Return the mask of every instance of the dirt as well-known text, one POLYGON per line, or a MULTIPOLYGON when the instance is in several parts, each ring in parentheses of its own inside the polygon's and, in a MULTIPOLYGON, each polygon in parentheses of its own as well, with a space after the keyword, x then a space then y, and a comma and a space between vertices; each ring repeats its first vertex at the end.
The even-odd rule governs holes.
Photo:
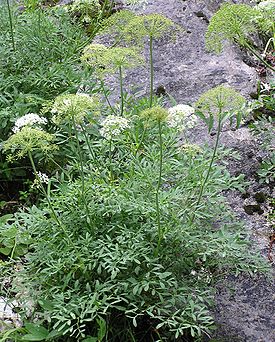
MULTIPOLYGON (((220 56, 205 51, 204 36, 209 20, 223 1, 219 0, 157 0, 149 0, 146 6, 134 9, 138 13, 159 13, 168 17, 183 27, 185 31, 174 42, 166 38, 155 43, 154 57, 155 63, 155 85, 156 89, 164 90, 175 98, 178 103, 192 104, 202 93, 215 86, 222 84, 227 84, 239 91, 248 99, 255 95, 258 76, 257 71, 247 63, 248 59, 247 55, 237 47, 227 46, 220 56)), ((232 275, 220 282, 217 287, 216 300, 216 305, 214 313, 216 324, 218 328, 212 341, 275 342, 275 312, 274 308, 275 290, 274 277, 240 275, 236 277, 232 275)), ((274 197, 274 187, 266 185, 260 185, 256 173, 264 154, 259 147, 258 141, 252 134, 247 125, 243 125, 239 130, 226 129, 222 134, 222 144, 237 151, 240 156, 239 160, 229 159, 228 167, 231 174, 236 175, 243 173, 249 185, 245 194, 235 191, 227 192, 226 197, 228 202, 238 219, 242 221, 252 240, 255 252, 260 251, 264 258, 268 258, 270 237, 273 232, 271 225, 267 220, 267 216, 270 209, 268 198, 274 197)), ((140 96, 148 94, 149 72, 148 68, 140 68, 128 73, 126 79, 127 86, 130 91, 138 90, 140 96)), ((210 136, 202 125, 193 131, 190 137, 191 141, 201 144, 213 144, 216 136, 210 136)), ((115 80, 111 80, 112 91, 116 91, 115 80)), ((236 3, 251 3, 245 1, 230 1, 236 3)))

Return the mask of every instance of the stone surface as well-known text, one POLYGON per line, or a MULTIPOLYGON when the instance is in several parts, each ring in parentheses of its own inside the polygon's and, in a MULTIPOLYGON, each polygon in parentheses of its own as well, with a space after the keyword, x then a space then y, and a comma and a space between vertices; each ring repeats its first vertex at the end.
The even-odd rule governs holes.
POLYGON ((20 317, 13 309, 18 305, 15 301, 11 302, 6 298, 2 297, 0 297, 0 333, 6 329, 8 327, 18 327, 22 326, 22 320, 21 322, 20 317))

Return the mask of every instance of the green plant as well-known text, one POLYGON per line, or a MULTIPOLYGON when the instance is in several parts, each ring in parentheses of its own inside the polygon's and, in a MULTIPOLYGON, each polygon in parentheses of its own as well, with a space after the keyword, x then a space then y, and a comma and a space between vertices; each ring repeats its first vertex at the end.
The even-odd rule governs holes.
POLYGON ((262 30, 266 21, 270 22, 271 21, 261 14, 264 13, 248 5, 240 4, 229 4, 227 3, 222 5, 218 12, 211 18, 206 34, 206 45, 209 50, 217 53, 221 52, 225 41, 236 43, 247 49, 268 68, 273 71, 275 71, 274 67, 269 63, 260 55, 255 48, 251 38, 252 34, 262 30))
MULTIPOLYGON (((211 295, 209 285, 217 272, 232 269, 236 271, 262 269, 266 267, 259 258, 246 254, 247 242, 244 232, 239 231, 235 222, 219 195, 221 189, 232 188, 234 181, 239 187, 239 180, 231 178, 222 166, 213 164, 211 176, 204 189, 211 196, 200 205, 201 224, 190 225, 189 220, 193 213, 192 204, 197 195, 197 184, 210 161, 213 151, 206 151, 191 146, 182 148, 177 145, 177 129, 168 125, 169 116, 167 110, 156 106, 140 111, 141 104, 135 109, 139 115, 124 114, 128 121, 125 127, 126 118, 117 117, 115 123, 111 117, 92 124, 99 127, 97 135, 86 134, 97 158, 97 168, 88 167, 92 157, 84 141, 78 145, 87 161, 77 179, 62 183, 51 195, 51 205, 47 199, 38 208, 34 206, 18 216, 22 227, 33 238, 32 249, 26 256, 26 261, 20 273, 13 275, 19 282, 15 278, 13 291, 20 293, 21 302, 35 302, 34 312, 35 322, 21 313, 32 325, 15 332, 9 337, 25 340, 36 331, 42 332, 45 339, 74 341, 97 340, 99 335, 103 341, 155 339, 169 340, 190 334, 195 337, 209 332, 213 322, 207 308, 211 295), (50 216, 52 206, 60 219, 63 229, 58 229, 57 221, 50 216), (220 230, 214 229, 211 222, 215 220, 223 219, 220 230), (112 170, 112 179, 106 176, 106 167, 112 170), (111 156, 110 167, 106 161, 106 156, 111 156), (109 131, 109 122, 117 125, 109 131), (148 335, 143 331, 148 323, 148 335), (22 287, 30 289, 22 293, 22 287)), ((221 152, 217 147, 217 156, 222 158, 221 152)), ((63 118, 70 122, 71 115, 63 118)))
MULTIPOLYGON (((217 150, 223 126, 227 119, 232 123, 234 116, 236 119, 237 128, 241 122, 242 114, 242 110, 245 104, 245 99, 232 88, 221 85, 212 89, 211 89, 202 95, 201 96, 196 103, 196 112, 199 117, 206 123, 209 133, 213 128, 214 124, 217 124, 217 131, 214 149, 213 150, 213 154, 210 163, 203 181, 201 185, 196 206, 199 206, 204 192, 204 188, 209 178, 216 155, 217 150)), ((195 212, 192 217, 191 221, 192 223, 195 217, 195 212)))
POLYGON ((1 258, 6 257, 10 257, 11 259, 15 259, 22 256, 26 255, 31 244, 32 240, 28 232, 21 227, 18 219, 18 215, 12 215, 8 214, 0 217, 0 254, 1 258))

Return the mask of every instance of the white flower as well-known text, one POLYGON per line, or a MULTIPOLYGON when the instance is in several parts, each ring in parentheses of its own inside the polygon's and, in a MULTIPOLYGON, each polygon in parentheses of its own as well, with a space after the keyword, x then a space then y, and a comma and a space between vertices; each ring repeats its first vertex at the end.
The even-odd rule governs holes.
POLYGON ((38 171, 37 175, 41 183, 44 183, 48 184, 49 182, 49 177, 44 173, 40 173, 42 172, 38 171))
POLYGON ((37 177, 34 181, 31 187, 32 188, 38 188, 40 187, 42 183, 47 184, 49 183, 49 178, 46 174, 39 171, 38 171, 36 175, 37 177))
POLYGON ((12 130, 15 133, 19 132, 21 128, 25 126, 42 125, 46 125, 47 123, 47 119, 43 117, 40 117, 38 114, 30 113, 21 117, 16 120, 15 125, 12 130))
POLYGON ((192 107, 188 105, 180 104, 175 106, 168 109, 168 112, 167 123, 169 127, 178 129, 179 130, 183 130, 187 128, 193 128, 196 124, 198 120, 196 116, 194 114, 195 111, 193 107, 192 107))
POLYGON ((149 1, 147 0, 126 0, 126 4, 128 5, 131 10, 140 9, 144 9, 142 10, 146 9, 146 5, 147 6, 149 1))
POLYGON ((110 115, 104 119, 101 124, 102 124, 102 128, 100 130, 100 134, 105 138, 109 140, 116 136, 120 135, 124 130, 130 127, 129 122, 129 120, 125 118, 116 116, 114 115, 110 115))

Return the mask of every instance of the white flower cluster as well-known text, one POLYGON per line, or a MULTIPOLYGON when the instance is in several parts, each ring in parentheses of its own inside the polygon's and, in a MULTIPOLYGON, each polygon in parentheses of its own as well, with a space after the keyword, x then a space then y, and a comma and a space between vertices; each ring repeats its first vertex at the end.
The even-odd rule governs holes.
POLYGON ((49 178, 46 174, 39 171, 38 171, 37 175, 41 183, 45 183, 48 184, 49 182, 49 178))
POLYGON ((175 106, 168 109, 168 113, 167 122, 168 126, 172 128, 176 128, 178 130, 184 130, 189 128, 193 128, 196 124, 198 120, 198 119, 194 114, 195 111, 193 107, 192 107, 188 105, 180 104, 175 106))
POLYGON ((32 188, 39 188, 39 187, 42 183, 47 184, 49 183, 49 178, 46 174, 39 171, 37 173, 37 177, 34 181, 31 187, 32 188))
POLYGON ((267 10, 271 10, 275 9, 275 1, 273 0, 265 0, 267 1, 263 1, 258 4, 255 8, 258 9, 267 10))
POLYGON ((108 140, 112 139, 114 137, 118 136, 125 130, 130 127, 129 122, 129 120, 125 118, 116 116, 114 115, 110 115, 104 119, 101 124, 103 126, 100 130, 100 134, 105 138, 108 140))
POLYGON ((47 119, 43 117, 41 117, 37 114, 33 113, 29 113, 21 117, 16 120, 15 125, 12 129, 13 132, 16 133, 20 131, 22 127, 27 126, 31 126, 36 125, 40 126, 41 125, 46 125, 47 123, 47 119))
POLYGON ((143 9, 144 10, 147 6, 149 1, 147 0, 127 0, 125 1, 128 6, 131 10, 139 9, 143 9))

